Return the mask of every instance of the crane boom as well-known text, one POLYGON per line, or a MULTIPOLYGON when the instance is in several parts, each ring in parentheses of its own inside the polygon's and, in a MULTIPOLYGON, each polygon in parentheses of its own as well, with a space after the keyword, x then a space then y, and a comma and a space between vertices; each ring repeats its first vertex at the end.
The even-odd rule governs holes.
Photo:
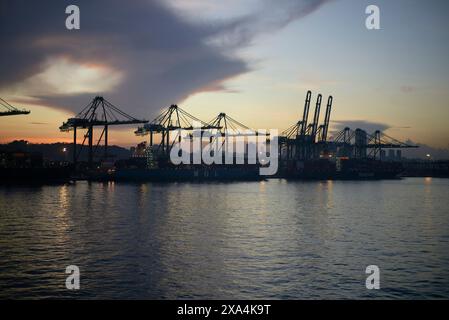
POLYGON ((311 90, 307 91, 304 108, 303 115, 303 119, 301 125, 300 133, 301 135, 305 135, 307 127, 307 123, 308 119, 309 110, 311 98, 311 90))
POLYGON ((315 141, 315 137, 317 132, 319 118, 321 103, 322 99, 322 95, 320 94, 318 94, 317 99, 313 122, 312 127, 312 133, 311 133, 313 141, 315 141))
POLYGON ((332 106, 333 98, 332 96, 329 96, 328 99, 325 116, 325 118, 322 135, 322 142, 326 142, 327 138, 328 131, 330 119, 331 110, 332 106))

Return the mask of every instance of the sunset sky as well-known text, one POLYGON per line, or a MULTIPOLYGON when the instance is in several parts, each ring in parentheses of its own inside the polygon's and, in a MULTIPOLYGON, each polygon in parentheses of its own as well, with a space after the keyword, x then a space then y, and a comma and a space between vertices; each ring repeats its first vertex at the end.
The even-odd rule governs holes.
MULTIPOLYGON (((311 89, 313 94, 334 95, 332 126, 334 131, 345 126, 384 130, 396 138, 429 145, 435 148, 449 149, 449 1, 387 0, 230 0, 226 1, 202 0, 134 1, 127 3, 118 0, 76 1, 36 1, 0 0, 0 96, 18 107, 31 110, 31 115, 0 118, 0 143, 22 138, 32 142, 71 141, 71 135, 57 130, 63 121, 77 113, 96 95, 102 95, 124 111, 138 118, 154 119, 161 109, 175 103, 203 120, 209 120, 222 111, 253 128, 278 128, 281 132, 301 118, 306 90, 311 89), (69 31, 65 27, 65 7, 70 4, 79 5, 81 13, 81 29, 69 31), (379 5, 381 30, 367 30, 365 26, 365 7, 370 4, 379 5)), ((143 140, 133 135, 134 127, 126 127, 110 134, 110 143, 129 146, 143 140)))

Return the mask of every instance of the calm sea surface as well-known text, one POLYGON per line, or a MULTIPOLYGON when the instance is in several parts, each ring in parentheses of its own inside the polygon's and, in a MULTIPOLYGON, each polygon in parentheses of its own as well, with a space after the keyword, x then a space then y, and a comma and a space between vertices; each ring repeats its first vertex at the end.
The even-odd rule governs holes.
POLYGON ((0 187, 0 298, 124 298, 165 299, 181 298, 230 299, 401 298, 449 298, 449 179, 409 178, 404 180, 364 182, 288 182, 284 180, 237 183, 110 184, 81 182, 71 185, 31 187, 0 187), (65 289, 65 267, 77 264, 81 273, 81 287, 78 292, 65 289), (378 265, 381 273, 381 290, 365 289, 365 268, 369 265, 378 265))

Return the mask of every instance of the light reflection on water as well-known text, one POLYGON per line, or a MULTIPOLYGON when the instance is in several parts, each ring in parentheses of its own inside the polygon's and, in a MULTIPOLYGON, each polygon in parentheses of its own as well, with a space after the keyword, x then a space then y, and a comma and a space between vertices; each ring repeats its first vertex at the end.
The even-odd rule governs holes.
POLYGON ((66 297, 89 298, 221 298, 230 299, 271 298, 288 299, 311 298, 449 298, 449 180, 412 178, 403 180, 366 182, 358 181, 293 182, 282 180, 239 183, 218 183, 126 184, 78 182, 74 185, 31 187, 0 187, 0 298, 61 298, 66 297), (79 265, 81 272, 81 290, 77 292, 65 290, 65 267, 72 264, 79 265), (377 264, 381 270, 381 291, 365 290, 365 266, 377 264))

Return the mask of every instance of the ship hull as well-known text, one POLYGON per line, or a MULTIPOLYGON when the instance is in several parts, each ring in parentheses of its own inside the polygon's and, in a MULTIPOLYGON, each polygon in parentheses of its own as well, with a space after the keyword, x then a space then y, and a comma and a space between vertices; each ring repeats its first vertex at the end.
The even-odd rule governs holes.
POLYGON ((152 169, 131 168, 127 169, 117 169, 112 180, 119 181, 254 181, 263 179, 263 176, 259 176, 259 170, 252 169, 230 168, 206 168, 184 169, 170 168, 152 169))
POLYGON ((67 182, 71 180, 71 172, 69 168, 46 168, 42 167, 40 168, 0 168, 0 184, 29 184, 52 183, 62 183, 67 182))

